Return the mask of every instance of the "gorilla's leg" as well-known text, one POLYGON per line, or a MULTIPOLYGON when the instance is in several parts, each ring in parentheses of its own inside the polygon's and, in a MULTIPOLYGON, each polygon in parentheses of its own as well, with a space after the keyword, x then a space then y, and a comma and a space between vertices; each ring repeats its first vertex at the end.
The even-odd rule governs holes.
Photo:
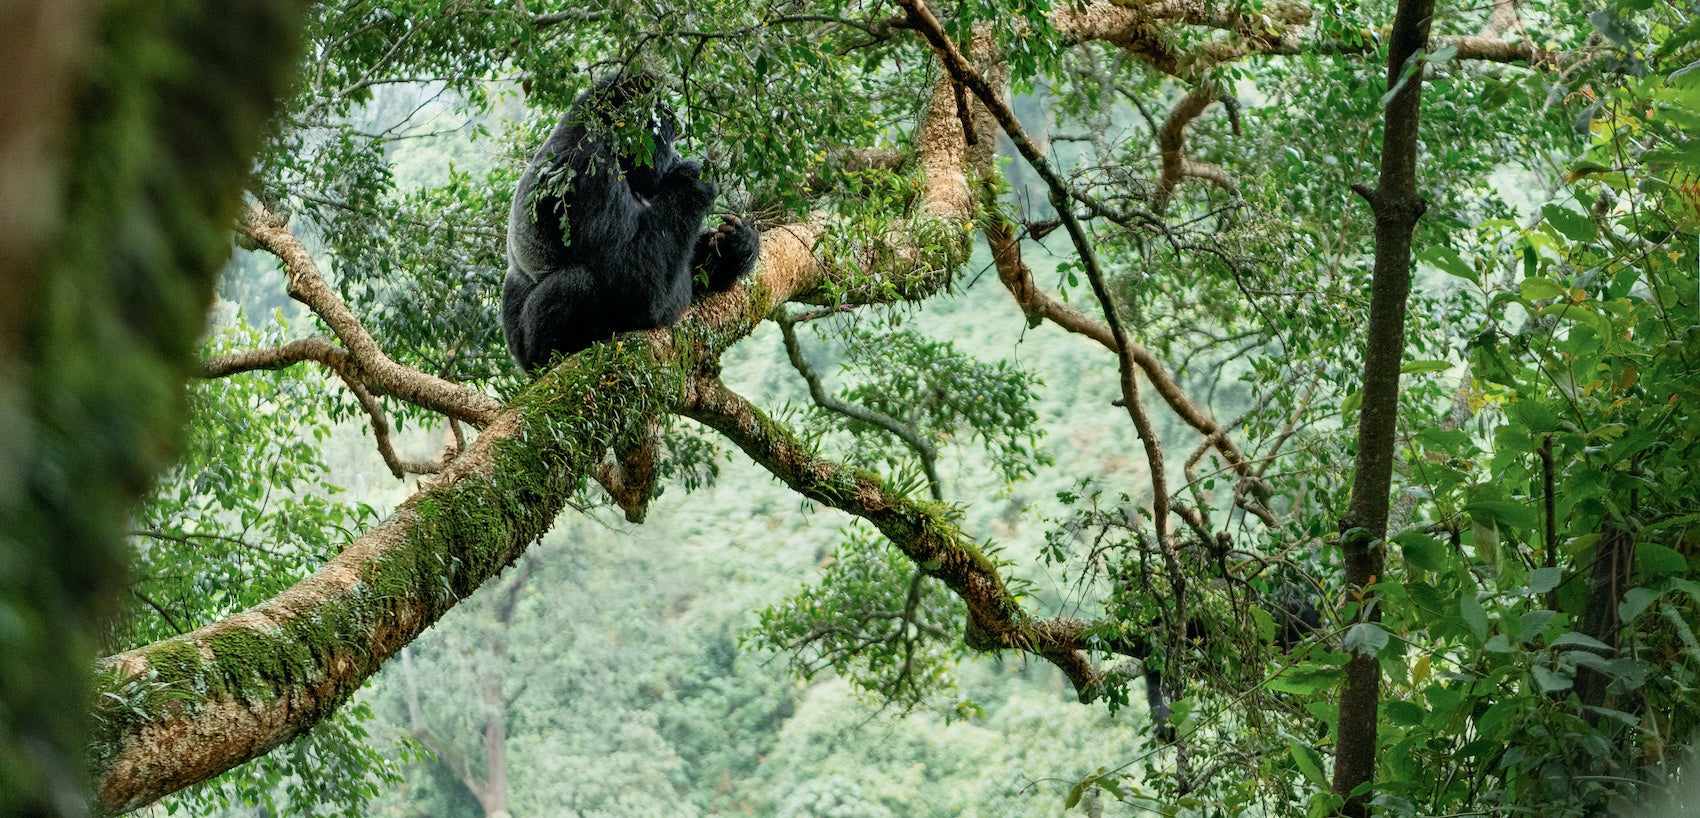
POLYGON ((605 285, 600 287, 581 264, 544 275, 525 299, 517 321, 524 339, 523 350, 515 350, 522 367, 530 374, 548 365, 555 351, 564 356, 573 354, 621 330, 604 300, 605 285))
POLYGON ((523 315, 525 303, 536 285, 532 279, 514 266, 511 260, 509 270, 504 280, 501 310, 501 317, 503 332, 510 354, 523 370, 530 371, 528 363, 530 344, 523 315))
POLYGON ((707 293, 720 292, 728 289, 752 268, 759 252, 759 232, 736 216, 726 215, 718 228, 704 233, 698 238, 691 262, 691 268, 707 293))

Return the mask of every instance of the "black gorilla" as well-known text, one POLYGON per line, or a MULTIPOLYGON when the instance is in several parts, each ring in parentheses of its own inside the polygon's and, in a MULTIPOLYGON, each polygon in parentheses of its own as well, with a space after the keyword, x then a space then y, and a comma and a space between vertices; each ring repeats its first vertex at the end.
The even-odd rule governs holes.
POLYGON ((653 75, 624 72, 600 79, 578 98, 532 161, 517 186, 511 208, 508 238, 509 268, 503 288, 502 327, 510 351, 525 372, 532 373, 545 366, 556 352, 566 356, 621 332, 659 328, 675 323, 692 298, 694 272, 710 293, 728 289, 753 266, 760 240, 756 230, 731 215, 715 230, 701 232, 701 223, 717 193, 713 185, 701 179, 701 164, 682 159, 672 145, 677 135, 673 113, 659 104, 644 102, 657 85, 653 75), (642 162, 639 140, 653 143, 648 163, 642 162))

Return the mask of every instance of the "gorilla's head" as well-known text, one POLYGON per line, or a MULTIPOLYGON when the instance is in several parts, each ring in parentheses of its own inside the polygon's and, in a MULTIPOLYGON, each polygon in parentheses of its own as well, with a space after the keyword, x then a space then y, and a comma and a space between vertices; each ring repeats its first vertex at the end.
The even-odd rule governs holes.
POLYGON ((658 76, 646 71, 623 71, 600 78, 580 99, 579 107, 588 114, 584 126, 593 134, 605 138, 621 172, 636 194, 650 197, 659 187, 659 182, 681 159, 674 146, 678 131, 676 115, 659 98, 662 84, 658 76))
POLYGON ((648 145, 631 145, 629 150, 618 151, 618 159, 622 172, 634 192, 645 197, 652 196, 659 187, 660 180, 677 164, 682 161, 674 146, 677 133, 676 119, 671 111, 664 106, 656 106, 642 134, 648 136, 648 145), (648 148, 648 157, 641 155, 648 148))

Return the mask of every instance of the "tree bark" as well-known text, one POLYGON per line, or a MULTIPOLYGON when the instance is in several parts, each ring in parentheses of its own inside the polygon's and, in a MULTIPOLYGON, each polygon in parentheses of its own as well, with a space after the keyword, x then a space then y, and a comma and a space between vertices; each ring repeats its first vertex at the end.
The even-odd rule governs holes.
POLYGON ((10 613, 0 661, 0 804, 3 815, 86 815, 89 667, 98 638, 123 586, 126 536, 133 507, 179 446, 185 414, 184 389, 218 269, 229 254, 228 230, 264 127, 288 83, 306 3, 298 0, 150 3, 133 1, 29 0, 0 4, 0 77, 0 256, 0 475, 0 606, 10 613))
MULTIPOLYGON (((1583 614, 1576 626, 1577 631, 1600 641, 1612 650, 1602 658, 1614 658, 1622 625, 1618 613, 1618 607, 1631 583, 1635 549, 1635 537, 1618 525, 1610 525, 1604 531, 1596 547, 1588 583, 1588 597, 1583 614)), ((1590 666, 1582 665, 1577 668, 1575 679, 1575 693, 1584 710, 1583 716, 1591 724, 1598 725, 1601 715, 1593 709, 1605 705, 1612 677, 1590 666)))
MULTIPOLYGON (((1375 251, 1354 478, 1347 514, 1340 522, 1348 591, 1357 597, 1359 622, 1377 623, 1381 615, 1369 588, 1383 573, 1392 471, 1397 448, 1398 385, 1405 345, 1405 313, 1410 289, 1412 233, 1427 205, 1417 189, 1416 169, 1423 63, 1434 6, 1433 0, 1400 0, 1389 44, 1387 86, 1392 94, 1386 108, 1379 180, 1375 189, 1355 188, 1369 203, 1375 215, 1375 251)), ((1348 816, 1368 816, 1369 792, 1358 790, 1373 782, 1376 766, 1380 668, 1377 656, 1354 655, 1349 659, 1340 700, 1333 793, 1346 799, 1343 811, 1348 816)))

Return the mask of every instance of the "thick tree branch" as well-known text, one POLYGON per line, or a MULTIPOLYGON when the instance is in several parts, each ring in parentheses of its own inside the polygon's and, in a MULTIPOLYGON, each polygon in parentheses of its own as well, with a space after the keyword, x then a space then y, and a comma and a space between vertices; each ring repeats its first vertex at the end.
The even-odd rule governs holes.
MULTIPOLYGON (((1064 35, 1080 41, 1101 41, 1115 45, 1166 75, 1193 81, 1215 66, 1256 55, 1291 56, 1303 53, 1366 54, 1377 47, 1373 41, 1328 41, 1315 39, 1311 23, 1313 11, 1299 3, 1278 3, 1257 17, 1198 0, 1163 0, 1151 3, 1121 3, 1110 0, 1094 0, 1083 5, 1061 4, 1051 15, 1052 24, 1064 35), (1192 26, 1223 32, 1227 38, 1211 40, 1191 50, 1182 49, 1167 32, 1175 26, 1192 26)), ((1433 46, 1454 46, 1458 59, 1506 63, 1525 63, 1541 69, 1561 69, 1577 60, 1577 54, 1537 48, 1520 26, 1495 29, 1491 27, 1476 35, 1436 38, 1433 46), (1520 34, 1517 42, 1500 39, 1507 32, 1520 34)))
POLYGON ((1185 130, 1187 126, 1215 101, 1215 94, 1206 87, 1201 85, 1192 89, 1172 110, 1164 122, 1159 135, 1159 144, 1162 167, 1152 208, 1160 216, 1166 212, 1174 192, 1184 178, 1198 178, 1212 183, 1238 198, 1238 188, 1224 169, 1214 164, 1192 160, 1186 156, 1185 130))
POLYGON ((302 362, 314 362, 322 364, 340 375, 346 373, 358 379, 360 371, 357 363, 346 351, 325 338, 309 337, 276 346, 239 351, 202 360, 200 378, 215 379, 252 371, 272 371, 284 369, 302 362))
POLYGON ((373 390, 369 377, 352 355, 324 338, 310 337, 277 346, 242 351, 218 356, 202 361, 200 377, 212 379, 258 370, 277 370, 305 361, 317 362, 332 370, 346 385, 369 417, 376 445, 387 467, 397 479, 407 474, 432 474, 438 472, 447 461, 464 449, 464 437, 457 432, 456 441, 448 445, 433 460, 420 460, 400 457, 394 450, 390 437, 391 431, 385 410, 373 390))

